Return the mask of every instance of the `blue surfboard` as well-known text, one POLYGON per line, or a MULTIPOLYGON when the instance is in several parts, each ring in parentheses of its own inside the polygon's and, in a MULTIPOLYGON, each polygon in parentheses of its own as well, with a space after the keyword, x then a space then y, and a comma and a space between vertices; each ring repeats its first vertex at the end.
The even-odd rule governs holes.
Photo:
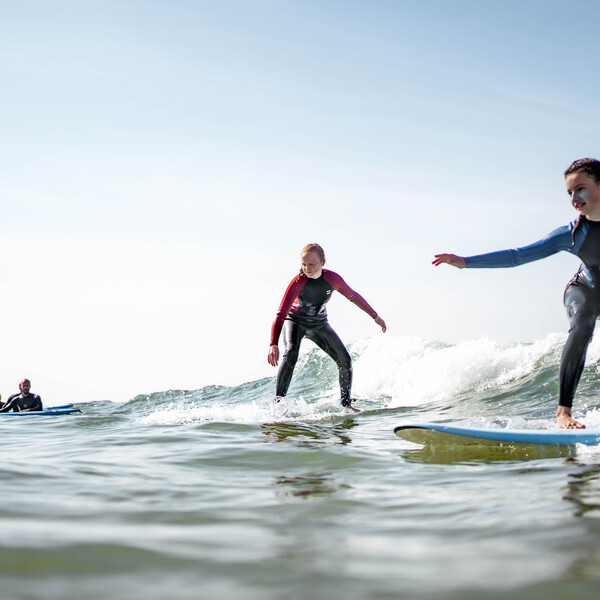
POLYGON ((574 445, 578 444, 591 445, 600 444, 600 429, 490 429, 465 427, 435 423, 408 423, 394 428, 394 432, 400 437, 409 441, 425 445, 438 443, 455 444, 489 444, 526 444, 549 445, 574 445))
POLYGON ((78 409, 73 407, 73 404, 66 404, 64 405, 49 407, 41 411, 17 412, 12 412, 0 413, 0 417, 7 416, 24 416, 57 415, 72 414, 70 413, 82 412, 78 409))

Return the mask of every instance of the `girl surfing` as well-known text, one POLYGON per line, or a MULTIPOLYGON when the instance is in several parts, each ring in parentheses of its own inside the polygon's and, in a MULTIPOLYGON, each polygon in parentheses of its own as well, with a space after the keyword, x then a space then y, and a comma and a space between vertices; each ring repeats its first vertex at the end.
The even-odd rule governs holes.
POLYGON ((564 295, 564 303, 570 323, 569 333, 561 357, 559 376, 560 385, 558 407, 556 415, 558 427, 568 429, 586 427, 571 416, 573 399, 583 370, 588 346, 592 338, 596 320, 600 315, 600 160, 585 158, 575 161, 565 172, 566 188, 572 204, 579 214, 578 218, 568 225, 558 228, 539 241, 524 247, 468 257, 463 257, 452 254, 437 254, 433 262, 435 266, 445 263, 458 268, 487 268, 512 267, 541 259, 561 251, 567 251, 579 257, 583 263, 576 274, 567 285, 564 295))
POLYGON ((301 341, 305 337, 312 341, 335 361, 338 367, 342 406, 350 410, 356 410, 351 406, 352 366, 351 358, 340 338, 328 323, 326 305, 335 289, 373 318, 385 333, 386 329, 385 323, 363 297, 351 289, 337 273, 324 268, 325 256, 323 248, 319 244, 313 243, 306 246, 301 253, 301 272, 291 281, 286 290, 272 326, 268 362, 275 367, 279 362, 279 353, 278 340, 283 329, 285 350, 277 378, 275 402, 279 402, 287 393, 298 356, 301 341))

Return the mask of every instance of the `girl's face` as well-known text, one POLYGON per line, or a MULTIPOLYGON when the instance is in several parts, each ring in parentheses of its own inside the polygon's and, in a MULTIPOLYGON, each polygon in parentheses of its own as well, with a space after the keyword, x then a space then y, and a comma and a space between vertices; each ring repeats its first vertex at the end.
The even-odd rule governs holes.
POLYGON ((580 214, 586 216, 589 220, 596 221, 600 221, 600 184, 592 177, 583 171, 577 171, 566 176, 566 187, 573 206, 580 214))
POLYGON ((321 276, 324 264, 321 260, 319 256, 316 252, 309 252, 302 255, 301 260, 301 267, 304 274, 307 278, 316 279, 321 276))

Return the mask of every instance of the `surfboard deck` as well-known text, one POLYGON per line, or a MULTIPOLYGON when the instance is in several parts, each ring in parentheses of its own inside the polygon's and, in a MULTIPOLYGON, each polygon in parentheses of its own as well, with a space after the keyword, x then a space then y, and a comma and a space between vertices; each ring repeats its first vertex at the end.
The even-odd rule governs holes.
POLYGON ((436 423, 408 423, 394 428, 394 432, 403 439, 423 445, 440 443, 453 444, 477 444, 482 445, 517 444, 560 445, 574 445, 578 444, 591 445, 600 445, 600 429, 584 429, 572 430, 550 429, 487 429, 466 427, 436 423))

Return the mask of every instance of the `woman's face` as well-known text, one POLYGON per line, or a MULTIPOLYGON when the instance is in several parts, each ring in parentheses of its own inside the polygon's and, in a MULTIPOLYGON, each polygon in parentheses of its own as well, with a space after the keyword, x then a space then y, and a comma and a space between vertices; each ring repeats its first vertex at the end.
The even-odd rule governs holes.
POLYGON ((316 279, 321 276, 324 264, 321 260, 319 256, 316 252, 309 252, 302 255, 301 260, 301 267, 304 274, 307 278, 316 279))
POLYGON ((583 171, 577 171, 566 176, 566 187, 572 204, 577 211, 582 215, 593 221, 600 221, 600 184, 592 177, 583 171))

